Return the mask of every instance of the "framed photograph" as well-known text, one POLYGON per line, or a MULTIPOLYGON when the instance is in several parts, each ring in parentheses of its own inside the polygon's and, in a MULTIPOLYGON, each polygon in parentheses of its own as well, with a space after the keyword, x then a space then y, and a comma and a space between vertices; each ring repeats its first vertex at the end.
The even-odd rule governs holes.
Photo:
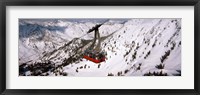
POLYGON ((89 0, 47 0, 42 0, 38 1, 32 0, 27 1, 21 0, 7 0, 0 2, 1 38, 0 43, 1 47, 0 82, 0 93, 6 95, 11 94, 15 95, 20 94, 48 94, 52 95, 67 94, 103 94, 108 95, 112 94, 139 95, 151 94, 188 95, 200 95, 199 83, 199 51, 199 14, 200 4, 199 0, 194 1, 190 0, 122 0, 124 1, 116 0, 99 1, 89 0))

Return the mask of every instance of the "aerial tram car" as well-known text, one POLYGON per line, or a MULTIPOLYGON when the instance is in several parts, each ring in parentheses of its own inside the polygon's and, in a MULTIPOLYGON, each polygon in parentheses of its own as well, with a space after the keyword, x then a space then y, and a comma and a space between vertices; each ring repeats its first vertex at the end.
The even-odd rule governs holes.
POLYGON ((94 32, 94 38, 92 43, 89 47, 89 48, 86 49, 83 54, 83 58, 87 59, 88 60, 98 64, 99 63, 103 62, 107 59, 106 58, 107 53, 103 50, 102 50, 100 46, 101 44, 101 40, 99 31, 99 27, 101 27, 105 22, 101 24, 99 24, 95 26, 86 33, 89 33, 94 32))

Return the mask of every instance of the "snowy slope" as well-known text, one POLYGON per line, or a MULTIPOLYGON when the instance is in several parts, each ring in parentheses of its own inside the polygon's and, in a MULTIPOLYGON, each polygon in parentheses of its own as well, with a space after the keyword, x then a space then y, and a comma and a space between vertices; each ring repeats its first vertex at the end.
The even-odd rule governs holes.
POLYGON ((101 48, 107 52, 107 61, 97 64, 82 58, 83 51, 91 44, 94 34, 92 33, 85 35, 87 31, 97 24, 93 22, 72 22, 64 20, 35 21, 33 20, 21 20, 19 24, 20 24, 19 46, 19 61, 20 75, 44 75, 59 76, 57 75, 66 76, 150 76, 148 75, 181 76, 181 19, 131 19, 126 22, 122 23, 119 21, 110 20, 99 28, 100 34, 102 38, 101 48))

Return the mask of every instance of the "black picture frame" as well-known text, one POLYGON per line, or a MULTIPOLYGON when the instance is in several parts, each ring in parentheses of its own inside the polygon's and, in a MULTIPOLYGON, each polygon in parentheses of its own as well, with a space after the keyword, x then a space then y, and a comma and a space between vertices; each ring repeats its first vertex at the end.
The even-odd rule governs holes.
POLYGON ((199 51, 200 45, 200 27, 200 1, 198 0, 0 0, 0 53, 0 94, 11 95, 26 95, 30 94, 45 95, 76 95, 80 94, 89 95, 97 94, 98 95, 109 95, 113 94, 118 95, 144 95, 148 94, 153 95, 163 95, 161 94, 168 95, 200 95, 200 81, 199 83, 200 77, 200 67, 199 62, 200 64, 200 58, 198 58, 200 53, 199 51), (89 89, 85 90, 81 89, 70 89, 72 90, 66 89, 67 90, 57 89, 59 90, 53 89, 50 90, 46 89, 31 89, 27 90, 19 89, 7 89, 6 86, 6 6, 194 6, 194 38, 194 66, 195 64, 194 71, 194 89, 145 89, 136 89, 138 90, 132 89, 89 89))

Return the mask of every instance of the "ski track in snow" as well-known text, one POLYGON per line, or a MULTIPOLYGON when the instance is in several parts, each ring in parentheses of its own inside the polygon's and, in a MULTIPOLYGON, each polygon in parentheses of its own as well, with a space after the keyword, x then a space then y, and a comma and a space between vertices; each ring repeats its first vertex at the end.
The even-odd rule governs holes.
POLYGON ((94 33, 90 33, 85 35, 87 31, 97 24, 93 22, 85 22, 81 23, 73 22, 62 20, 39 21, 29 20, 20 20, 19 41, 19 66, 20 70, 19 74, 23 76, 34 76, 38 75, 49 76, 114 76, 141 76, 158 75, 177 76, 181 76, 181 19, 131 19, 124 23, 120 23, 116 21, 111 20, 103 25, 99 28, 100 36, 102 37, 101 48, 107 52, 107 61, 96 64, 81 57, 82 52, 90 45, 94 37, 94 33))

